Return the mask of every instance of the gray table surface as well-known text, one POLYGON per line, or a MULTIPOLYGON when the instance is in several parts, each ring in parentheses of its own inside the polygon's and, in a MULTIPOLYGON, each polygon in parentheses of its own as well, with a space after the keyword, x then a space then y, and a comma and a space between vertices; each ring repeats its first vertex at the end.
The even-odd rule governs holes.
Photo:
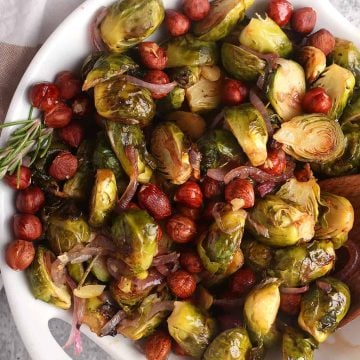
MULTIPOLYGON (((19 336, 9 308, 4 290, 1 290, 0 295, 0 360, 31 360, 19 336)), ((360 28, 360 0, 331 0, 336 7, 354 24, 360 28)), ((75 359, 82 360, 110 360, 110 358, 94 344, 90 340, 84 339, 84 347, 87 351, 85 353, 75 359)), ((60 323, 55 323, 51 325, 53 334, 61 344, 65 343, 69 328, 60 323)), ((322 0, 314 0, 318 2, 322 0)))

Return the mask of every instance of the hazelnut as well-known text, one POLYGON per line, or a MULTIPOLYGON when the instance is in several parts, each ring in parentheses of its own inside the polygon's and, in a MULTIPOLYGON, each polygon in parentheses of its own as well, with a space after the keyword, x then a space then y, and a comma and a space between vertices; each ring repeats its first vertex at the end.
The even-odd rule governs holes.
POLYGON ((231 294, 236 296, 240 296, 246 293, 255 285, 256 281, 256 277, 254 272, 250 269, 240 269, 231 276, 229 283, 229 290, 231 294))
POLYGON ((15 240, 8 245, 6 249, 5 258, 8 266, 14 270, 20 270, 20 271, 24 270, 30 266, 35 256, 35 249, 32 243, 28 242, 24 240, 15 240))
POLYGON ((69 107, 65 104, 61 102, 59 102, 45 112, 44 118, 44 122, 47 127, 54 128, 61 128, 69 124, 71 120, 72 116, 72 111, 70 107, 69 107))
POLYGON ((282 175, 286 168, 286 155, 284 151, 280 148, 275 148, 277 149, 272 149, 268 151, 267 159, 266 160, 264 164, 259 167, 260 169, 269 174, 275 176, 277 176, 282 175))
POLYGON ((281 27, 285 26, 290 20, 293 12, 293 7, 292 5, 289 1, 285 0, 270 0, 267 11, 269 17, 281 27))
POLYGON ((199 21, 205 18, 206 17, 210 10, 210 5, 209 0, 184 0, 183 3, 183 10, 186 16, 192 20, 195 21, 199 21))
POLYGON ((329 31, 325 29, 322 29, 317 32, 309 36, 306 43, 307 46, 312 46, 322 50, 326 57, 328 55, 334 50, 336 41, 334 37, 329 31))
POLYGON ((80 144, 82 141, 84 137, 84 130, 83 125, 76 121, 71 121, 68 125, 58 130, 59 138, 72 147, 77 148, 80 144))
POLYGON ((189 181, 179 186, 176 192, 174 197, 174 201, 191 208, 199 208, 202 206, 203 200, 203 195, 200 187, 196 182, 192 181, 189 181))
POLYGON ((201 260, 199 256, 196 251, 186 251, 180 254, 180 263, 183 269, 187 271, 192 274, 195 274, 199 273, 204 270, 201 260))
POLYGON ((196 226, 193 220, 181 215, 175 215, 169 219, 166 225, 166 231, 173 241, 177 243, 188 243, 193 239, 196 234, 196 226))
POLYGON ((42 233, 42 224, 39 218, 32 214, 18 214, 14 216, 13 225, 13 229, 15 237, 18 238, 29 241, 33 241, 38 239, 42 233))
POLYGON ((207 176, 206 175, 202 183, 202 188, 203 194, 205 198, 209 199, 220 196, 222 194, 224 186, 223 183, 213 179, 207 176))
POLYGON ((139 52, 141 60, 145 67, 149 69, 163 70, 166 66, 168 59, 166 52, 163 48, 159 47, 159 45, 154 42, 143 42, 138 45, 139 52))
POLYGON ((153 184, 145 184, 141 186, 141 187, 138 193, 138 200, 140 207, 147 210, 156 220, 160 220, 170 216, 172 212, 169 198, 167 196, 160 188, 153 184))
POLYGON ((177 297, 181 299, 185 299, 190 297, 195 292, 196 288, 196 282, 195 277, 187 272, 182 270, 179 270, 173 273, 168 276, 167 281, 169 287, 172 293, 177 297))
POLYGON ((41 209, 45 202, 45 197, 43 191, 38 187, 28 187, 28 188, 19 192, 16 198, 16 207, 19 212, 29 214, 34 214, 41 209))
POLYGON ((183 14, 177 11, 173 10, 167 10, 166 13, 165 23, 168 31, 169 31, 170 35, 176 37, 176 36, 180 36, 185 34, 189 31, 190 25, 190 20, 183 14))
POLYGON ((54 84, 46 82, 40 83, 33 85, 30 89, 29 98, 30 96, 30 102, 34 107, 44 111, 46 111, 53 107, 57 103, 60 101, 60 91, 58 87, 54 84))
POLYGON ((7 174, 4 178, 5 182, 12 188, 18 190, 23 190, 29 187, 31 183, 31 176, 32 174, 31 169, 25 166, 21 166, 19 176, 17 171, 16 171, 11 175, 7 174))
POLYGON ((172 340, 168 334, 161 330, 158 330, 150 336, 148 338, 145 345, 145 355, 147 360, 166 360, 171 350, 172 340))
POLYGON ((78 162, 77 157, 66 151, 62 151, 57 155, 50 165, 48 174, 57 180, 66 180, 74 176, 77 170, 78 166, 78 162))
POLYGON ((332 101, 330 97, 323 88, 317 87, 308 91, 305 95, 302 102, 303 109, 308 113, 319 113, 328 114, 332 107, 332 101))
POLYGON ((295 10, 292 17, 291 24, 292 28, 297 32, 303 35, 306 35, 311 33, 316 25, 317 17, 316 11, 313 8, 309 7, 306 7, 295 10))
POLYGON ((280 307, 281 311, 287 315, 296 315, 300 312, 301 296, 300 294, 294 294, 280 293, 280 307))
POLYGON ((178 204, 176 208, 177 212, 182 215, 191 219, 195 221, 199 219, 200 215, 200 209, 197 209, 189 208, 180 204, 178 204))
POLYGON ((250 208, 254 206, 255 200, 255 194, 253 186, 249 180, 245 179, 238 179, 238 178, 231 181, 230 183, 226 185, 225 190, 225 197, 226 201, 233 203, 236 199, 242 202, 240 207, 245 208, 250 208))
POLYGON ((81 92, 81 82, 74 73, 73 73, 69 71, 62 71, 56 76, 55 83, 58 87, 60 90, 61 99, 68 100, 72 99, 81 92))
MULTIPOLYGON (((163 85, 161 84, 166 84, 170 83, 170 79, 166 73, 160 70, 149 70, 145 76, 143 80, 149 83, 163 85)), ((151 94, 154 99, 159 99, 163 98, 167 96, 167 93, 163 93, 153 92, 152 90, 151 94)))
POLYGON ((246 85, 240 81, 239 80, 231 79, 228 78, 223 81, 222 88, 222 103, 225 105, 234 106, 239 105, 244 102, 246 98, 248 95, 248 89, 246 85))

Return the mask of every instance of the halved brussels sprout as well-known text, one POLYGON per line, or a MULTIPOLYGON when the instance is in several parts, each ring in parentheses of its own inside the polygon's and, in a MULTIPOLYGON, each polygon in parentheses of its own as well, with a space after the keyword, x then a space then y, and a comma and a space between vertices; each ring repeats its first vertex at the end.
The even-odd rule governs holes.
POLYGON ((360 91, 358 90, 356 91, 355 91, 353 96, 351 100, 347 106, 346 107, 340 120, 342 126, 350 125, 354 125, 357 126, 357 125, 360 120, 360 91))
POLYGON ((251 291, 246 297, 244 307, 244 319, 252 342, 259 346, 263 345, 267 347, 272 345, 277 339, 279 334, 275 326, 275 322, 280 305, 280 294, 279 287, 282 282, 275 278, 269 278, 261 283, 253 289, 251 291))
POLYGON ((123 54, 102 54, 96 61, 93 65, 91 69, 87 74, 86 78, 83 84, 82 89, 84 91, 88 90, 98 84, 106 81, 111 79, 115 77, 119 77, 123 74, 130 70, 134 70, 138 68, 138 66, 130 57, 123 54))
POLYGON ((161 99, 157 102, 157 109, 158 113, 162 114, 162 115, 172 111, 177 110, 181 108, 185 100, 185 89, 182 88, 178 86, 176 86, 172 91, 167 94, 167 96, 161 99))
POLYGON ((149 124, 154 117, 156 112, 156 105, 149 90, 130 83, 122 79, 118 78, 97 84, 94 89, 95 106, 98 113, 105 118, 110 120, 128 124, 137 124, 143 127, 149 124))
POLYGON ((302 244, 281 249, 278 249, 274 251, 273 259, 268 270, 268 275, 279 278, 283 281, 283 285, 287 287, 294 287, 306 285, 314 280, 327 274, 333 269, 335 262, 335 254, 334 247, 331 241, 322 240, 324 241, 314 241, 309 244, 302 244))
POLYGON ((106 16, 100 26, 100 34, 103 41, 112 52, 123 52, 129 48, 139 43, 151 35, 160 26, 163 21, 165 16, 165 12, 163 4, 161 0, 118 0, 108 8, 106 16))
POLYGON ((77 263, 71 264, 73 263, 68 263, 66 266, 68 272, 71 278, 77 282, 75 283, 79 283, 84 275, 85 273, 84 267, 82 263, 77 263))
POLYGON ((57 285, 53 282, 49 273, 49 263, 55 259, 54 254, 43 246, 39 246, 36 250, 35 257, 31 265, 27 270, 27 274, 30 284, 31 290, 35 298, 54 305, 63 309, 69 309, 71 306, 71 296, 66 286, 64 285, 57 285))
POLYGON ((245 157, 236 139, 229 130, 217 129, 208 132, 198 140, 197 144, 202 154, 201 167, 202 172, 205 173, 209 169, 223 167, 232 161, 241 163, 245 161, 245 157))
POLYGON ((159 227, 151 216, 146 211, 137 209, 129 209, 116 216, 111 227, 111 235, 114 242, 120 249, 119 256, 129 267, 137 277, 147 277, 147 271, 151 265, 154 257, 157 252, 157 240, 159 227))
POLYGON ((319 87, 323 88, 330 97, 332 101, 332 107, 328 115, 330 117, 334 119, 339 119, 352 95, 355 85, 355 78, 352 72, 336 64, 333 64, 328 67, 325 70, 321 75, 319 79, 313 84, 313 87, 319 87))
POLYGON ((295 177, 287 181, 279 190, 276 195, 281 197, 283 200, 288 201, 294 203, 300 207, 301 209, 314 217, 314 221, 317 222, 319 214, 319 204, 321 203, 320 196, 320 187, 317 182, 315 178, 311 177, 309 181, 303 182, 298 181, 295 177))
POLYGON ((57 256, 63 253, 68 251, 78 244, 87 243, 90 238, 90 230, 89 226, 83 217, 75 217, 71 216, 65 217, 55 214, 50 216, 47 222, 47 228, 46 233, 48 242, 51 248, 57 256))
POLYGON ((296 116, 302 114, 302 108, 301 103, 306 91, 306 83, 304 70, 299 64, 291 60, 280 59, 278 60, 279 66, 270 76, 268 82, 268 88, 267 95, 270 102, 276 112, 284 122, 289 120, 296 116))
POLYGON ((315 340, 304 333, 295 329, 287 327, 283 334, 282 345, 282 360, 314 360, 314 351, 318 346, 315 340))
POLYGON ((172 80, 177 82, 179 86, 185 89, 192 86, 193 85, 197 82, 199 81, 201 74, 201 67, 199 66, 181 66, 183 67, 178 67, 174 68, 171 77, 172 80))
POLYGON ((218 61, 218 50, 215 42, 202 41, 188 34, 188 35, 173 38, 165 43, 163 46, 165 49, 168 57, 167 68, 181 67, 186 66, 215 65, 218 61))
POLYGON ((203 357, 203 360, 248 360, 252 346, 246 329, 239 327, 230 329, 223 332, 215 338, 206 350, 203 357))
POLYGON ((258 14, 257 17, 252 18, 247 26, 243 30, 240 35, 239 40, 241 44, 261 53, 273 53, 277 54, 281 57, 285 57, 289 56, 293 49, 292 43, 285 33, 283 31, 272 19, 267 16, 263 19, 258 14))
POLYGON ((299 63, 304 67, 307 82, 310 84, 317 80, 326 67, 326 57, 322 50, 312 46, 302 46, 298 52, 296 58, 299 63))
POLYGON ((272 253, 272 249, 268 246, 261 243, 253 239, 245 238, 242 242, 241 246, 242 252, 243 250, 246 265, 250 267, 253 271, 257 272, 261 272, 269 268, 271 263, 273 254, 272 253))
POLYGON ((321 196, 321 201, 324 206, 323 211, 315 228, 315 239, 330 239, 333 243, 336 250, 341 247, 347 239, 348 234, 352 228, 354 223, 354 210, 352 204, 346 198, 322 191, 321 196))
POLYGON ((245 15, 245 5, 244 1, 234 0, 215 0, 211 2, 210 10, 204 19, 196 23, 193 30, 195 35, 199 37, 201 40, 210 41, 217 41, 227 36, 233 29, 236 26, 237 22, 242 20, 245 15))
POLYGON ((107 258, 104 256, 100 256, 98 257, 93 259, 92 262, 91 273, 100 281, 106 283, 110 281, 111 280, 111 276, 108 270, 107 265, 107 258))
MULTIPOLYGON (((136 163, 138 176, 137 180, 141 183, 148 183, 152 175, 152 168, 148 165, 150 161, 149 155, 146 148, 146 144, 144 135, 141 130, 137 125, 125 125, 110 121, 106 121, 107 134, 113 150, 126 173, 129 177, 133 176, 134 170, 134 165, 128 154, 128 148, 133 147, 136 151, 136 163)), ((151 165, 154 166, 153 162, 151 165)))
POLYGON ((224 117, 226 126, 234 135, 242 148, 248 157, 253 166, 259 166, 263 164, 267 158, 267 149, 268 133, 265 121, 262 116, 256 108, 249 104, 245 104, 235 107, 228 107, 224 109, 224 117))
POLYGON ((334 63, 343 67, 351 71, 355 77, 358 87, 360 84, 360 51, 353 42, 344 39, 336 38, 335 48, 331 54, 331 58, 334 63))
POLYGON ((216 324, 213 318, 212 318, 204 311, 189 302, 184 301, 180 302, 175 302, 175 307, 171 315, 167 320, 169 333, 173 338, 188 355, 196 359, 200 359, 213 338, 216 336, 216 324))
POLYGON ((336 159, 342 155, 344 151, 345 141, 344 135, 338 122, 322 114, 309 114, 295 117, 289 121, 282 124, 280 129, 273 135, 274 139, 283 145, 283 150, 288 154, 300 161, 306 162, 325 163, 336 159))
POLYGON ((216 109, 220 105, 221 97, 221 81, 210 81, 202 77, 199 81, 192 86, 186 89, 186 97, 190 108, 192 112, 205 112, 216 109))
POLYGON ((323 286, 315 286, 302 297, 300 313, 298 317, 298 323, 300 327, 311 335, 320 343, 324 342, 336 329, 340 322, 345 316, 349 309, 350 305, 350 292, 348 286, 335 278, 326 277, 320 280, 323 286))
POLYGON ((175 184, 184 184, 190 177, 192 172, 192 168, 190 164, 188 150, 184 133, 175 124, 167 122, 157 126, 153 132, 151 139, 151 152, 157 161, 158 169, 164 176, 168 180, 175 184))
POLYGON ((232 76, 239 80, 247 82, 251 82, 256 81, 259 76, 264 74, 266 62, 243 48, 229 43, 223 43, 221 50, 221 55, 222 63, 226 71, 232 76))
POLYGON ((241 209, 236 211, 225 211, 219 214, 220 219, 210 227, 209 232, 202 235, 198 242, 197 250, 204 266, 206 270, 213 274, 220 274, 225 272, 232 261, 237 250, 239 250, 247 214, 244 210, 241 209))
POLYGON ((101 227, 105 222, 116 204, 117 196, 117 192, 116 179, 114 173, 109 169, 98 169, 96 175, 95 183, 93 188, 90 201, 89 216, 89 224, 94 227, 101 227))
POLYGON ((278 196, 272 195, 267 195, 266 197, 258 201, 255 206, 251 211, 248 217, 247 226, 248 230, 253 234, 255 238, 266 245, 280 247, 284 247, 294 245, 300 242, 307 242, 313 239, 315 223, 314 218, 306 212, 301 210, 292 203, 285 201, 278 196))

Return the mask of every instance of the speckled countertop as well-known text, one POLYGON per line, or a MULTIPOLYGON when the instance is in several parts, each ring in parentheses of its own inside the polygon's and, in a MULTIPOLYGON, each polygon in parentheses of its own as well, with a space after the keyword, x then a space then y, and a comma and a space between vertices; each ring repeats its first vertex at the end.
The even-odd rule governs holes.
MULTIPOLYGON (((31 360, 19 336, 15 325, 13 321, 4 290, 0 290, 0 360, 31 360)), ((332 2, 352 23, 360 28, 360 0, 331 0, 332 2)), ((94 344, 86 339, 84 339, 86 352, 75 359, 82 360, 111 360, 105 353, 94 344)), ((61 344, 64 344, 69 330, 68 326, 60 323, 51 323, 52 332, 61 344)))

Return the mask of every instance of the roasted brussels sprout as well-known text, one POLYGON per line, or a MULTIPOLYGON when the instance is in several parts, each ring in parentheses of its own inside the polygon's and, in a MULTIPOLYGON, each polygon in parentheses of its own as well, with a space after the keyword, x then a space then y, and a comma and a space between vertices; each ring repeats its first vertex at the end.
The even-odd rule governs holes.
POLYGON ((36 254, 31 266, 27 270, 27 274, 30 284, 31 290, 35 298, 52 304, 63 309, 69 309, 71 305, 71 296, 66 286, 64 285, 55 285, 50 275, 48 266, 49 262, 54 261, 55 257, 54 254, 43 246, 39 246, 36 250, 36 254))
POLYGON ((73 263, 68 263, 66 266, 68 272, 71 278, 77 282, 75 283, 79 283, 84 275, 85 273, 84 267, 82 263, 77 263, 71 264, 73 263))
POLYGON ((269 268, 272 259, 273 253, 272 255, 272 250, 270 247, 250 238, 244 238, 241 245, 242 252, 243 250, 246 265, 250 267, 253 271, 257 272, 261 272, 269 268))
POLYGON ((163 45, 166 51, 168 58, 167 67, 170 68, 188 66, 213 65, 218 62, 218 50, 215 42, 202 41, 190 35, 186 35, 170 39, 163 45))
POLYGON ((331 241, 322 240, 324 241, 314 241, 309 244, 302 244, 281 249, 275 249, 272 261, 268 270, 268 275, 279 278, 283 281, 283 285, 287 287, 294 287, 306 285, 312 281, 327 274, 333 269, 335 262, 335 254, 334 247, 331 241))
POLYGON ((293 49, 292 43, 287 36, 277 24, 270 18, 268 16, 264 19, 259 16, 252 18, 247 26, 242 31, 239 38, 241 44, 261 53, 273 53, 277 54, 281 57, 285 57, 289 56, 293 49))
POLYGON ((221 57, 223 66, 230 75, 239 80, 249 82, 256 81, 259 76, 264 74, 266 65, 266 62, 250 52, 243 48, 229 43, 223 43, 221 50, 221 57))
POLYGON ((148 164, 154 165, 151 161, 146 148, 146 144, 144 136, 140 128, 136 125, 124 125, 111 121, 106 121, 107 134, 112 148, 126 173, 129 177, 133 176, 135 164, 134 164, 133 160, 135 160, 137 169, 136 171, 138 175, 137 180, 141 183, 148 183, 152 175, 152 169, 148 164), (132 147, 136 150, 136 158, 132 160, 128 154, 128 150, 132 147))
POLYGON ((304 67, 307 81, 310 84, 317 80, 326 67, 326 57, 322 50, 312 46, 302 46, 298 52, 296 58, 299 63, 304 67))
POLYGON ((274 135, 274 139, 283 145, 283 150, 288 154, 300 161, 320 163, 325 163, 336 159, 342 155, 344 151, 345 143, 344 135, 338 122, 322 114, 309 114, 295 117, 289 121, 282 124, 280 129, 274 135))
POLYGON ((236 251, 239 250, 244 229, 245 221, 247 215, 246 211, 241 209, 236 211, 224 211, 219 214, 220 219, 211 226, 208 233, 202 235, 198 242, 197 248, 199 255, 206 270, 213 274, 220 274, 226 272, 234 257, 236 251))
POLYGON ((353 42, 347 40, 336 38, 335 48, 331 54, 331 58, 334 63, 347 69, 351 71, 355 77, 357 85, 358 87, 360 84, 360 52, 353 42))
POLYGON ((203 357, 204 360, 244 360, 248 359, 252 346, 247 332, 244 328, 238 327, 236 328, 230 329, 223 332, 215 338, 206 350, 203 357))
POLYGON ((185 100, 185 89, 181 88, 182 87, 176 86, 172 91, 167 94, 167 96, 161 99, 157 102, 157 111, 162 114, 165 114, 175 110, 177 110, 181 108, 185 100))
POLYGON ((83 217, 71 217, 73 216, 64 217, 61 215, 53 214, 55 215, 50 216, 47 222, 47 228, 46 233, 48 242, 51 248, 54 252, 57 255, 61 254, 70 250, 76 245, 88 242, 90 238, 90 230, 89 226, 83 217))
POLYGON ((168 296, 167 293, 155 293, 157 294, 152 294, 146 297, 136 309, 126 320, 121 322, 117 329, 118 333, 119 333, 126 337, 135 341, 145 337, 151 334, 161 323, 167 315, 167 311, 163 311, 156 313, 153 316, 151 312, 156 303, 166 300, 168 296))
POLYGON ((202 77, 199 81, 192 86, 186 89, 186 97, 191 111, 195 113, 200 112, 205 112, 216 109, 220 105, 221 97, 221 81, 210 81, 202 77))
POLYGON ((329 193, 323 192, 321 194, 321 202, 324 207, 318 223, 315 228, 315 239, 327 239, 333 242, 335 249, 337 249, 341 247, 347 239, 348 234, 352 228, 354 223, 354 210, 352 204, 346 198, 329 193))
POLYGON ((275 195, 268 195, 263 199, 259 200, 248 216, 247 227, 257 240, 269 246, 284 247, 294 245, 300 242, 307 242, 313 239, 315 223, 314 218, 305 211, 301 210, 293 204, 286 201, 275 195))
POLYGON ((92 192, 91 196, 90 205, 89 224, 94 227, 99 227, 103 225, 107 219, 110 213, 115 206, 117 198, 117 189, 115 176, 113 172, 109 169, 98 169, 96 175, 95 183, 92 192))
POLYGON ((353 93, 355 85, 355 78, 353 74, 348 70, 336 64, 333 64, 328 67, 325 70, 321 75, 319 79, 313 84, 313 88, 318 87, 324 88, 326 92, 330 97, 332 101, 332 108, 328 114, 330 118, 336 119, 340 118, 345 108, 353 93))
POLYGON ((90 71, 88 72, 82 88, 84 91, 88 90, 98 84, 106 81, 111 79, 115 77, 119 77, 128 71, 137 69, 138 65, 128 56, 121 54, 102 54, 96 61, 93 65, 90 71))
POLYGON ((321 285, 315 286, 301 298, 301 310, 297 320, 300 327, 311 335, 320 343, 324 342, 336 329, 340 322, 345 316, 349 309, 350 305, 350 291, 346 284, 334 278, 327 277, 317 281, 321 281, 321 285))
POLYGON ((216 334, 216 322, 207 313, 189 302, 184 301, 180 302, 176 301, 174 310, 167 321, 168 323, 168 329, 170 334, 186 353, 188 355, 196 359, 200 359, 206 349, 216 334))
POLYGON ((304 70, 299 64, 291 60, 279 59, 278 61, 279 65, 277 69, 271 74, 268 80, 267 95, 268 99, 278 115, 280 116, 283 122, 287 121, 298 115, 302 114, 302 109, 301 102, 306 90, 306 83, 304 70))
POLYGON ((201 165, 201 169, 204 174, 209 169, 222 167, 232 161, 237 162, 241 162, 245 161, 245 157, 240 148, 235 137, 233 136, 231 132, 226 130, 220 129, 210 131, 200 138, 197 144, 202 154, 201 165))
POLYGON ((129 209, 116 216, 111 227, 111 235, 113 240, 120 250, 119 255, 121 258, 129 267, 137 277, 147 277, 147 271, 151 265, 154 256, 157 252, 157 240, 159 227, 151 216, 146 211, 137 209, 129 209))
POLYGON ((244 319, 252 342, 259 346, 263 345, 267 347, 272 345, 277 339, 279 334, 275 326, 275 322, 280 305, 280 294, 279 287, 281 283, 277 278, 269 278, 258 285, 246 296, 244 307, 244 319))
POLYGON ((97 84, 94 89, 95 106, 98 113, 105 118, 110 120, 128 124, 137 124, 141 126, 145 126, 149 124, 154 117, 156 107, 150 91, 148 89, 142 88, 118 78, 119 79, 111 80, 97 84))
POLYGON ((347 106, 346 107, 342 116, 340 120, 342 126, 350 125, 357 126, 360 119, 360 91, 356 90, 351 100, 347 106))
POLYGON ((107 257, 103 256, 99 256, 95 258, 92 261, 91 273, 100 281, 106 283, 110 281, 111 280, 111 276, 107 268, 107 257))
POLYGON ((238 141, 238 142, 248 157, 253 166, 258 166, 263 164, 267 158, 267 149, 268 133, 265 121, 257 109, 249 104, 244 104, 237 107, 228 107, 224 109, 224 117, 226 126, 234 135, 238 141))
POLYGON ((122 52, 139 43, 148 37, 160 26, 164 19, 165 15, 165 11, 161 0, 118 0, 108 8, 106 16, 100 26, 100 34, 103 41, 112 52, 122 52))
POLYGON ((314 360, 314 351, 318 346, 315 340, 302 332, 291 328, 287 327, 283 333, 282 346, 282 360, 314 360))
POLYGON ((181 66, 183 67, 178 67, 174 68, 171 76, 172 80, 176 81, 180 87, 184 88, 185 89, 192 86, 193 85, 200 80, 201 70, 202 69, 198 66, 181 66))
POLYGON ((156 127, 152 135, 151 142, 151 152, 157 161, 158 169, 164 176, 168 180, 175 184, 184 184, 190 177, 192 172, 192 168, 189 161, 189 157, 187 145, 184 133, 175 124, 168 122, 160 124, 156 127))
POLYGON ((236 24, 244 18, 245 14, 245 5, 244 1, 232 0, 215 0, 211 2, 210 11, 204 19, 196 23, 193 30, 195 35, 199 37, 201 40, 210 41, 217 41, 227 36, 232 31, 236 24))

